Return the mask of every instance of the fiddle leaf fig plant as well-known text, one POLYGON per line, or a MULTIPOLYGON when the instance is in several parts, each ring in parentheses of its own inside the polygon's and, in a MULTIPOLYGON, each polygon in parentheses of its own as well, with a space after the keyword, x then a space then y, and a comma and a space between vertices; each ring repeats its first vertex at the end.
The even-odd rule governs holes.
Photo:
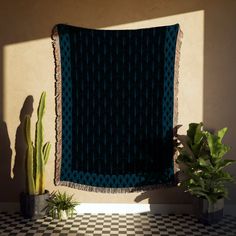
POLYGON ((176 163, 184 165, 184 173, 186 174, 186 178, 181 181, 179 185, 184 187, 186 191, 195 196, 207 199, 210 204, 214 204, 219 198, 228 198, 228 192, 225 185, 228 182, 234 182, 232 175, 223 169, 227 166, 232 164, 236 160, 225 159, 222 157, 230 150, 229 146, 222 143, 222 140, 228 128, 224 128, 215 133, 212 133, 203 129, 203 123, 190 123, 186 136, 181 135, 177 135, 178 144, 177 149, 179 153, 176 163))

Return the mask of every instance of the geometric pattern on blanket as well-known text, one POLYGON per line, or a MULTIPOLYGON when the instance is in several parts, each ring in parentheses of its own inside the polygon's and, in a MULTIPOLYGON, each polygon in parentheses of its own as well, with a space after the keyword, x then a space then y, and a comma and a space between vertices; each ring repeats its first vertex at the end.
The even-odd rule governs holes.
POLYGON ((172 185, 175 183, 173 143, 173 130, 177 117, 177 80, 179 49, 180 45, 179 36, 180 29, 178 24, 169 26, 132 30, 99 30, 83 28, 60 24, 54 28, 53 35, 54 54, 56 61, 56 110, 57 114, 56 123, 57 142, 56 147, 56 170, 55 183, 85 190, 107 192, 127 192, 160 186, 172 185))

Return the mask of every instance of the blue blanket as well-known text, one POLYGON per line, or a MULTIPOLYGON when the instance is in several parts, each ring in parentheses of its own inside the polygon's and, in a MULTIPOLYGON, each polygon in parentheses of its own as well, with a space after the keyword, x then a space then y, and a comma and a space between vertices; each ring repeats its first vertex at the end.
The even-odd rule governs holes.
POLYGON ((108 192, 125 192, 166 185, 170 185, 175 182, 174 173, 173 148, 173 127, 176 120, 176 81, 178 42, 179 25, 133 30, 98 30, 82 28, 59 24, 55 27, 53 33, 54 54, 56 61, 56 104, 57 118, 56 172, 55 183, 69 186, 86 190, 108 192))

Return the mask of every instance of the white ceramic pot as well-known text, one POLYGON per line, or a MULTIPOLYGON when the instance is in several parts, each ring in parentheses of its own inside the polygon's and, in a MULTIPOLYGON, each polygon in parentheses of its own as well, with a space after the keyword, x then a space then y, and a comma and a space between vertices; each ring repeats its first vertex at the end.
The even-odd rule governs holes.
POLYGON ((60 219, 63 220, 67 220, 68 218, 67 212, 65 210, 61 210, 60 213, 60 219))

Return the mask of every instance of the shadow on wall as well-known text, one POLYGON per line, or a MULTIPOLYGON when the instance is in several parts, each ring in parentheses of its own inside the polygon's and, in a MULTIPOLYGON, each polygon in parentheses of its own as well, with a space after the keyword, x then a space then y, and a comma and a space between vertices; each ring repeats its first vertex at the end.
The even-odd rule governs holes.
POLYGON ((16 154, 15 157, 15 161, 13 171, 14 176, 11 179, 11 173, 12 151, 8 131, 6 123, 2 120, 0 127, 0 141, 1 145, 0 154, 0 189, 2 189, 1 194, 1 202, 8 202, 16 199, 8 199, 15 196, 19 196, 20 192, 25 191, 25 159, 26 145, 24 137, 24 119, 26 115, 32 115, 33 111, 33 96, 28 96, 25 100, 22 107, 19 118, 20 119, 20 123, 17 129, 15 139, 15 150, 16 154), (8 191, 2 191, 6 189, 8 191))
POLYGON ((3 121, 1 121, 0 128, 0 144, 1 142, 0 151, 0 179, 1 179, 0 183, 1 195, 2 201, 7 201, 10 195, 9 191, 13 193, 14 189, 12 188, 13 182, 11 178, 11 163, 12 151, 6 123, 3 121))
POLYGON ((148 204, 150 204, 150 212, 154 213, 158 213, 159 212, 163 214, 181 213, 190 214, 192 213, 192 209, 190 205, 188 204, 192 202, 192 197, 189 193, 184 193, 184 189, 176 186, 177 187, 166 187, 164 192, 162 187, 162 189, 149 190, 149 191, 142 192, 134 199, 136 203, 143 203, 141 202, 147 199, 148 199, 148 204), (178 207, 176 204, 176 199, 178 199, 178 207), (168 204, 166 201, 167 197, 168 199, 168 204), (157 203, 161 205, 156 205, 157 203))

